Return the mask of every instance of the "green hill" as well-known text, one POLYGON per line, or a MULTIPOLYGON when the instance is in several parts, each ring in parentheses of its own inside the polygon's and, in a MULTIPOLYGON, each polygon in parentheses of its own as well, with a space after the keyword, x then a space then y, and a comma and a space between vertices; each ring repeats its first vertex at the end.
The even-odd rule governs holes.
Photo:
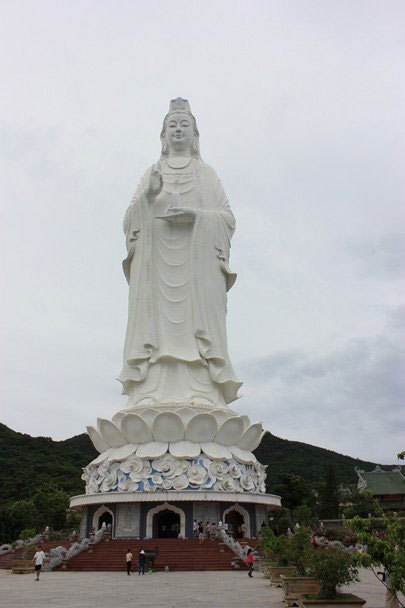
MULTIPOLYGON (((0 505, 30 497, 43 483, 51 481, 70 495, 80 494, 84 492, 84 483, 81 479, 82 468, 98 455, 86 433, 61 441, 55 441, 46 437, 34 437, 14 431, 0 423, 0 505)), ((354 484, 356 480, 355 466, 369 470, 375 468, 375 463, 363 461, 346 456, 321 448, 298 442, 281 439, 267 432, 255 453, 259 461, 268 465, 268 487, 270 491, 280 473, 294 473, 306 479, 311 485, 323 478, 328 465, 334 465, 337 482, 345 485, 354 484)))
POLYGON ((262 463, 268 465, 267 474, 267 484, 269 492, 281 473, 293 473, 302 477, 312 485, 316 485, 325 478, 326 469, 331 465, 334 467, 337 484, 346 486, 355 484, 357 480, 355 466, 367 470, 373 470, 377 464, 357 459, 322 448, 299 442, 278 438, 267 431, 260 445, 254 452, 258 460, 262 463))
POLYGON ((84 493, 84 483, 81 479, 82 468, 95 458, 97 453, 87 435, 83 434, 64 441, 55 441, 47 437, 34 437, 14 431, 0 423, 0 504, 10 503, 20 499, 29 498, 45 482, 52 481, 61 489, 72 495, 84 493))

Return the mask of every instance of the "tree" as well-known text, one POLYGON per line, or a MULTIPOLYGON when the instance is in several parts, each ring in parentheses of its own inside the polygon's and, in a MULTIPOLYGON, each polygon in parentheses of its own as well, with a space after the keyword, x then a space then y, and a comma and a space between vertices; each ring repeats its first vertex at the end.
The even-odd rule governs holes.
POLYGON ((44 526, 48 525, 54 529, 60 530, 65 526, 66 520, 66 512, 68 507, 69 497, 67 493, 59 489, 56 485, 51 482, 48 482, 38 489, 32 499, 41 516, 41 525, 44 526))
POLYGON ((280 495, 282 499, 282 506, 288 508, 292 511, 298 506, 303 504, 310 494, 307 482, 301 477, 297 475, 289 473, 280 474, 278 483, 274 487, 273 492, 280 495))
POLYGON ((33 501, 29 500, 21 500, 13 503, 8 510, 10 524, 12 529, 10 533, 14 536, 14 540, 20 535, 21 531, 27 528, 31 528, 38 532, 38 523, 40 519, 40 514, 33 501))
POLYGON ((384 518, 384 524, 385 530, 383 535, 377 533, 371 529, 371 522, 367 519, 356 517, 348 522, 351 529, 356 533, 358 538, 366 547, 364 552, 359 555, 358 559, 360 564, 365 567, 369 567, 377 577, 376 568, 380 569, 382 565, 388 576, 386 580, 381 582, 386 586, 387 591, 386 598, 386 602, 391 602, 390 605, 403 605, 398 598, 398 593, 405 593, 405 520, 398 518, 384 518))
POLYGON ((315 522, 316 518, 312 510, 306 503, 297 507, 294 512, 295 513, 295 517, 299 524, 305 526, 311 527, 315 522))
POLYGON ((326 478, 325 482, 320 489, 319 495, 320 509, 320 516, 323 518, 327 518, 331 519, 339 517, 339 495, 334 466, 330 464, 326 472, 326 478))
POLYGON ((382 516, 383 512, 377 500, 373 496, 372 491, 365 489, 360 491, 355 488, 350 499, 352 504, 344 509, 345 518, 352 518, 356 516, 367 518, 370 514, 374 517, 378 517, 382 516))

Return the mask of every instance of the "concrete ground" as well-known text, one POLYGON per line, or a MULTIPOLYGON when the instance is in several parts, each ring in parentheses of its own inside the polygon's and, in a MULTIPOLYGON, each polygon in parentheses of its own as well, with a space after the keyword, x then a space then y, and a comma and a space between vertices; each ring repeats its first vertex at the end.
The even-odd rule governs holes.
MULTIPOLYGON (((251 580, 245 572, 182 572, 166 573, 160 572, 142 575, 111 572, 42 572, 39 582, 35 582, 33 574, 14 575, 7 571, 0 571, 0 607, 8 608, 153 608, 283 608, 283 594, 281 589, 271 587, 269 581, 256 572, 251 580)), ((366 608, 384 608, 384 588, 371 572, 363 570, 361 574, 361 582, 350 586, 350 591, 367 600, 366 608)))

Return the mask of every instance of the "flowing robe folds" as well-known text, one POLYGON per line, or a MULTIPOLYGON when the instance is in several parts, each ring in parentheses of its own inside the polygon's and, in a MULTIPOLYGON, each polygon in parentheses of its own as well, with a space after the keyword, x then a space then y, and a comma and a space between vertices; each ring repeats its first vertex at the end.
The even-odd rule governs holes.
POLYGON ((181 169, 171 168, 166 160, 162 161, 163 190, 152 203, 144 195, 150 180, 151 168, 144 175, 124 219, 124 231, 126 235, 128 255, 123 264, 124 272, 129 284, 129 311, 124 353, 124 364, 119 379, 123 385, 123 393, 129 396, 128 407, 143 403, 181 402, 200 403, 222 406, 235 400, 241 383, 235 376, 227 351, 226 324, 227 293, 237 278, 228 266, 230 242, 235 226, 235 221, 221 184, 214 170, 200 160, 191 159, 188 165, 181 169), (195 221, 182 223, 158 219, 171 206, 193 208, 196 213, 195 221))

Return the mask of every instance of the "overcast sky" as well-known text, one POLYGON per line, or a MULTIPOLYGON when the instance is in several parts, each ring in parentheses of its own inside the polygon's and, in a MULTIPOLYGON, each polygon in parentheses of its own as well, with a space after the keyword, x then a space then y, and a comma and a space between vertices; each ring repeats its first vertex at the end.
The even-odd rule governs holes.
POLYGON ((187 97, 198 122, 202 157, 220 175, 238 224, 232 245, 231 266, 239 277, 229 296, 228 331, 230 355, 238 375, 245 382, 235 408, 280 437, 302 441, 375 462, 396 463, 396 453, 405 448, 404 365, 405 302, 402 269, 404 257, 405 2, 389 0, 200 0, 111 1, 101 0, 2 0, 0 20, 1 110, 0 114, 2 307, 0 315, 2 352, 0 421, 17 431, 63 439, 80 433, 99 416, 109 418, 126 403, 116 378, 120 370, 126 323, 127 287, 120 265, 125 253, 122 218, 142 173, 159 157, 161 124, 171 97, 187 97))

